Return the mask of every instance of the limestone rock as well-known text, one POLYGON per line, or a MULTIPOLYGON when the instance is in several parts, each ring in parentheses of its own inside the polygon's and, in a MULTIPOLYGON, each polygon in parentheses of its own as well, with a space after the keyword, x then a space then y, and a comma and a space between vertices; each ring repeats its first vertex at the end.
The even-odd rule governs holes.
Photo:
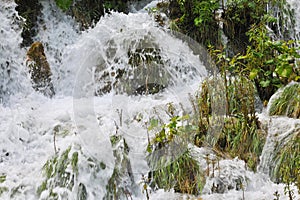
POLYGON ((37 91, 42 93, 46 96, 51 97, 55 94, 54 88, 52 83, 51 78, 52 75, 50 67, 45 54, 43 44, 40 42, 34 42, 29 49, 27 53, 27 59, 26 63, 31 77, 32 83, 33 88, 37 91))

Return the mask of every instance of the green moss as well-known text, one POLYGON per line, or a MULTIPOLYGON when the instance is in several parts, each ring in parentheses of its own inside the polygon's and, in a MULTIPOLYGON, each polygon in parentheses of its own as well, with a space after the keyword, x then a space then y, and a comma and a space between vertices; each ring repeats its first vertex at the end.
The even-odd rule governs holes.
POLYGON ((6 187, 0 187, 0 198, 2 194, 8 191, 8 188, 6 187))
POLYGON ((43 181, 41 185, 37 188, 37 194, 40 195, 41 195, 41 193, 47 189, 47 181, 43 181))
POLYGON ((78 152, 74 152, 72 155, 72 158, 71 163, 73 171, 76 171, 74 172, 78 173, 78 165, 77 167, 78 161, 78 152))
POLYGON ((72 4, 73 2, 73 0, 55 0, 56 3, 58 7, 64 11, 68 10, 72 4))
POLYGON ((272 115, 283 115, 294 118, 300 118, 300 85, 299 83, 295 83, 289 85, 285 87, 279 95, 274 100, 270 102, 270 107, 269 114, 272 115))
POLYGON ((1 183, 5 182, 6 178, 6 175, 4 174, 0 174, 0 183, 1 183))

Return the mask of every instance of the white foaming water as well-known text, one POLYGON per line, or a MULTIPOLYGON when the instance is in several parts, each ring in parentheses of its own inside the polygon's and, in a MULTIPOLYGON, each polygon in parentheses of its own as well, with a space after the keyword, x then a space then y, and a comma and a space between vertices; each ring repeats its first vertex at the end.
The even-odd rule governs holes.
MULTIPOLYGON (((165 120, 164 106, 171 101, 176 105, 180 102, 184 105, 188 104, 188 92, 193 93, 197 88, 202 78, 208 76, 205 68, 199 59, 192 53, 187 44, 164 30, 160 29, 146 13, 125 14, 113 13, 102 18, 94 28, 82 33, 78 31, 74 21, 59 11, 54 4, 43 1, 43 18, 45 23, 41 25, 40 30, 35 39, 42 41, 45 45, 45 52, 53 73, 53 81, 57 95, 53 98, 49 99, 35 92, 31 87, 24 63, 26 50, 19 47, 21 40, 21 32, 14 8, 16 4, 1 0, 0 10, 1 22, 0 39, 1 43, 0 62, 1 66, 0 73, 2 78, 0 84, 4 93, 0 95, 5 104, 0 105, 0 176, 5 174, 6 180, 0 184, 0 188, 6 188, 1 197, 5 199, 45 199, 50 191, 44 191, 39 198, 36 192, 45 177, 42 173, 43 166, 56 152, 61 153, 71 146, 83 152, 78 161, 79 173, 75 182, 84 184, 86 188, 89 199, 101 199, 105 196, 107 183, 113 172, 115 161, 109 136, 116 133, 122 135, 126 140, 130 149, 129 156, 136 186, 141 181, 141 174, 146 174, 149 169, 145 160, 145 151, 147 144, 147 121, 158 113, 165 120), (169 86, 166 90, 158 94, 150 96, 131 96, 124 94, 115 94, 114 88, 108 93, 98 97, 94 97, 94 90, 99 83, 95 82, 95 69, 106 70, 110 73, 115 73, 117 69, 123 69, 130 70, 128 65, 129 57, 128 51, 137 50, 145 47, 159 49, 164 68, 169 86), (96 174, 91 175, 91 169, 86 166, 86 156, 103 162, 107 167, 96 174), (10 75, 2 68, 7 65, 7 60, 11 70, 10 75), (182 72, 174 70, 177 66, 182 72), (58 126, 61 131, 57 133, 58 126)), ((220 176, 234 184, 234 177, 242 177, 247 185, 245 195, 246 199, 272 199, 274 191, 278 191, 281 195, 281 199, 285 199, 283 190, 284 186, 272 183, 266 175, 253 173, 245 169, 243 162, 238 160, 225 160, 220 163, 222 171, 220 176)), ((209 187, 214 180, 208 180, 203 199, 241 199, 242 191, 229 190, 224 194, 211 194, 209 187)), ((188 198, 183 195, 159 191, 149 197, 153 199, 175 199, 188 198)), ((73 187, 72 191, 58 187, 54 190, 70 199, 75 199, 79 187, 73 187)), ((142 189, 140 184, 140 190, 132 194, 133 199, 145 199, 145 195, 141 193, 142 189)), ((134 78, 140 77, 133 72, 130 76, 134 78)), ((195 153, 201 158, 201 152, 195 153)))
POLYGON ((299 1, 297 0, 287 0, 287 2, 292 6, 290 7, 294 10, 295 16, 295 27, 296 35, 300 36, 299 35, 300 29, 300 10, 299 1))
POLYGON ((26 54, 24 49, 20 49, 19 45, 23 41, 20 35, 22 30, 21 31, 20 25, 23 24, 23 20, 21 18, 14 10, 16 4, 12 2, 1 2, 0 9, 1 24, 0 31, 0 103, 7 103, 10 95, 18 93, 19 91, 23 91, 24 93, 28 93, 32 91, 30 86, 30 82, 27 76, 25 68, 23 64, 24 59, 26 54), (15 78, 18 77, 18 79, 15 78))

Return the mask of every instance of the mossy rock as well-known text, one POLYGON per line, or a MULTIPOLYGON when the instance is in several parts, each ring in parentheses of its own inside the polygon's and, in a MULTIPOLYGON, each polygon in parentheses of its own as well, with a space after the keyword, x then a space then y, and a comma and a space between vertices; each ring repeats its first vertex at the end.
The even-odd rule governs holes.
POLYGON ((80 25, 82 29, 86 29, 96 24, 105 13, 109 13, 112 10, 120 12, 129 13, 129 0, 89 0, 55 0, 56 3, 59 8, 63 11, 75 18, 75 19, 80 25))
POLYGON ((269 111, 269 115, 281 115, 286 116, 291 118, 295 118, 299 119, 300 117, 300 83, 293 82, 283 88, 276 93, 274 95, 271 99, 269 103, 270 104, 269 111))
MULTIPOLYGON (((95 95, 99 96, 108 93, 112 91, 117 94, 140 95, 155 94, 160 92, 169 85, 171 81, 171 77, 164 65, 164 63, 161 57, 161 52, 159 48, 154 46, 156 44, 149 44, 154 47, 142 48, 142 45, 146 42, 142 40, 137 43, 141 48, 134 49, 128 50, 127 55, 128 61, 121 66, 114 61, 116 66, 112 65, 111 67, 97 66, 95 73, 95 82, 97 82, 95 90, 95 95)), ((113 57, 110 59, 114 59, 113 57)))

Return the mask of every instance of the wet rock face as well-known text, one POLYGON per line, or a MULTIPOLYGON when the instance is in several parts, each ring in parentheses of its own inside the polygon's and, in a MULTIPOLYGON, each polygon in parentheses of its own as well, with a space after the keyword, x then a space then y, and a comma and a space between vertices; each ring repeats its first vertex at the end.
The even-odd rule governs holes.
POLYGON ((51 81, 51 77, 52 75, 50 67, 44 52, 44 48, 42 43, 40 42, 34 42, 29 49, 27 53, 27 62, 26 62, 31 77, 32 83, 33 88, 37 91, 41 92, 42 93, 46 96, 51 97, 55 94, 52 82, 51 81))
POLYGON ((93 24, 93 23, 97 23, 100 19, 105 13, 106 12, 110 12, 110 10, 127 13, 129 12, 129 6, 128 8, 129 1, 127 0, 95 0, 75 0, 74 2, 67 11, 67 13, 75 18, 77 22, 81 25, 82 29, 86 29, 94 25, 93 24))
POLYGON ((73 3, 73 5, 68 9, 67 14, 68 14, 75 18, 76 21, 80 24, 82 29, 86 29, 91 26, 93 22, 97 22, 100 18, 100 17, 104 15, 104 13, 103 0, 92 0, 78 1, 78 0, 73 3))
POLYGON ((25 24, 22 31, 22 36, 23 40, 21 44, 21 47, 29 46, 33 43, 33 39, 32 38, 37 35, 37 25, 39 18, 41 14, 42 6, 39 2, 38 0, 15 0, 15 2, 18 6, 17 5, 16 10, 25 20, 25 24))

